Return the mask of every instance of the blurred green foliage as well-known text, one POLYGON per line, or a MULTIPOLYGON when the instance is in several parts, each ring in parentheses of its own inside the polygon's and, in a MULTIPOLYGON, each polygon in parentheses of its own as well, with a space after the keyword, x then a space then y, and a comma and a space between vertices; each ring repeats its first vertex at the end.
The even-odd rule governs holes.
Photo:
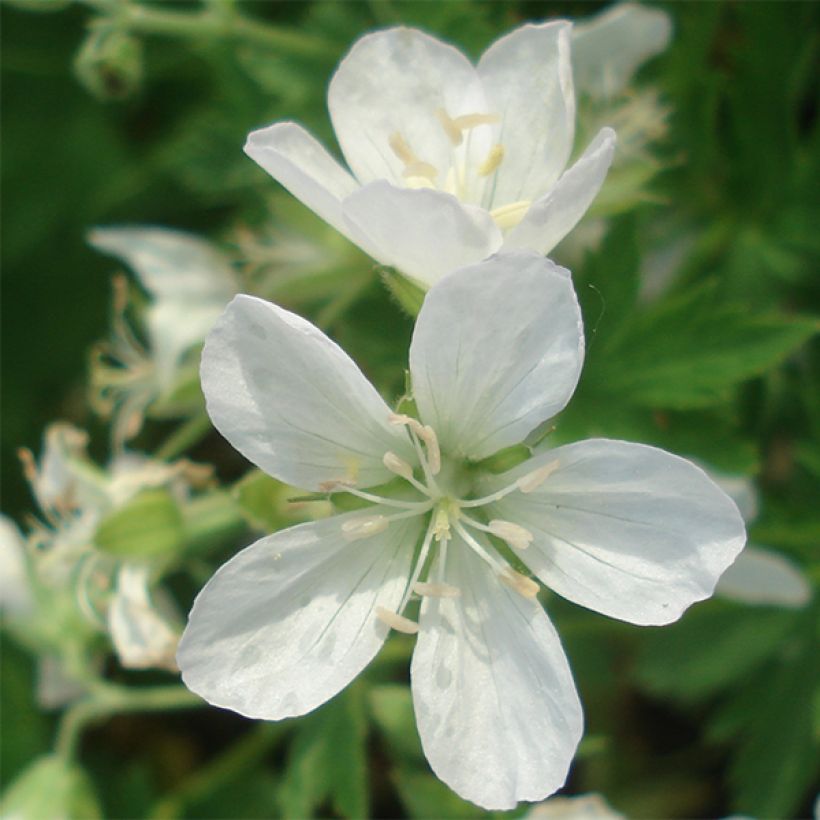
MULTIPOLYGON (((817 333, 820 246, 819 7, 818 3, 667 3, 676 30, 669 51, 642 70, 671 111, 668 132, 654 150, 662 172, 651 182, 650 197, 612 219, 600 247, 587 249, 571 263, 585 316, 589 355, 577 396, 552 435, 558 441, 599 434, 654 443, 728 472, 753 476, 761 491, 761 513, 750 536, 793 557, 814 584, 814 602, 800 612, 707 601, 664 630, 628 627, 549 598, 584 700, 588 731, 569 784, 571 792, 599 791, 629 816, 806 816, 820 772, 820 670, 817 653, 820 573, 820 402, 817 333)), ((243 253, 243 231, 294 230, 328 243, 333 263, 304 287, 276 280, 278 297, 323 325, 387 394, 399 396, 412 322, 403 310, 418 297, 400 279, 392 296, 371 263, 288 198, 240 151, 247 131, 277 119, 296 119, 332 145, 325 105, 326 84, 339 58, 363 31, 400 22, 423 26, 476 56, 501 33, 524 20, 592 14, 602 3, 510 1, 240 3, 242 13, 277 27, 279 41, 169 24, 117 34, 95 23, 106 3, 18 0, 2 5, 3 135, 3 484, 5 510, 19 519, 32 505, 14 453, 21 444, 36 449, 45 423, 63 417, 90 428, 100 457, 106 452, 105 431, 84 403, 85 362, 89 345, 106 334, 112 262, 90 251, 83 237, 95 224, 146 223, 196 230, 243 253), (350 272, 343 299, 335 292, 340 270, 350 272)), ((209 709, 168 718, 128 714, 102 723, 82 739, 81 758, 88 776, 58 766, 50 755, 54 721, 34 701, 34 660, 4 639, 2 762, 10 809, 45 777, 67 816, 93 816, 97 799, 105 816, 203 817, 340 816, 472 817, 481 813, 433 779, 420 751, 406 685, 409 642, 398 636, 349 690, 307 718, 268 726, 209 709)), ((252 475, 232 491, 250 528, 293 520, 276 488, 252 475)), ((247 469, 214 435, 191 451, 233 482, 247 469)), ((145 4, 162 15, 230 14, 230 0, 145 4)), ((229 516, 202 575, 248 540, 229 516)), ((108 547, 119 554, 132 548, 124 537, 142 537, 123 523, 125 510, 104 524, 108 547)), ((158 505, 181 526, 170 499, 158 491, 134 502, 158 505)), ((137 443, 150 451, 169 429, 160 425, 143 433, 137 443)), ((195 592, 189 580, 176 579, 177 598, 186 607, 195 592)), ((138 684, 168 680, 157 673, 137 673, 138 684)), ((115 681, 131 681, 122 669, 111 670, 115 681)))

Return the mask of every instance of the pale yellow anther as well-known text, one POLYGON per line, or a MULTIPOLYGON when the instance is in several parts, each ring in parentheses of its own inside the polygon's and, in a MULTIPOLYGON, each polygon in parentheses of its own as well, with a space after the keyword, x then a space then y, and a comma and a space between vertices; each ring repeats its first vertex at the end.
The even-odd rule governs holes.
POLYGON ((451 118, 443 108, 436 109, 436 115, 442 125, 446 134, 454 146, 458 146, 462 143, 463 137, 461 129, 455 120, 451 118))
POLYGON ((489 522, 489 531, 516 549, 526 549, 533 540, 533 534, 528 530, 521 526, 511 522, 496 519, 489 522))
POLYGON ((543 484, 559 467, 559 461, 556 459, 541 467, 523 476, 517 480, 516 484, 519 490, 524 493, 531 493, 543 484))
POLYGON ((361 540, 382 532, 388 528, 390 522, 386 516, 377 514, 375 515, 350 519, 344 522, 341 528, 343 537, 347 541, 361 540))
POLYGON ((532 204, 530 200, 522 200, 498 207, 490 211, 490 215, 499 227, 503 230, 511 229, 520 223, 532 204))
POLYGON ((394 132, 389 138, 389 145, 394 154, 406 165, 416 162, 418 159, 402 135, 398 132, 394 132))
POLYGON ((442 598, 455 598, 461 596, 461 590, 454 586, 445 583, 427 582, 418 582, 413 585, 413 591, 420 596, 442 598))
POLYGON ((383 457, 384 466, 391 472, 404 478, 409 479, 413 477, 413 470, 410 464, 391 451, 387 451, 383 457))
POLYGON ((377 617, 383 622, 393 629, 406 634, 416 634, 419 630, 419 625, 415 622, 381 606, 377 606, 374 611, 377 617))
POLYGON ((402 176, 406 179, 422 178, 432 182, 436 179, 438 173, 436 169, 432 164, 420 160, 416 160, 407 164, 402 172, 402 176))
POLYGON ((440 471, 441 467, 441 456, 440 449, 436 433, 430 425, 426 425, 421 427, 417 434, 421 440, 425 443, 430 471, 433 475, 437 475, 440 471))
POLYGON ((496 114, 470 113, 472 114, 460 115, 453 120, 454 124, 461 130, 468 130, 481 125, 490 124, 495 124, 501 121, 500 115, 496 114))
POLYGON ((435 183, 428 178, 420 176, 411 176, 409 177, 405 177, 405 184, 407 188, 415 190, 422 189, 435 189, 436 187, 435 183))
POLYGON ((319 483, 319 491, 325 493, 331 493, 339 490, 343 491, 348 488, 355 486, 355 482, 348 479, 334 479, 319 483))
POLYGON ((17 453, 22 465, 24 476, 29 483, 33 483, 37 481, 38 477, 38 472, 33 454, 28 448, 22 447, 18 449, 17 453))
POLYGON ((395 426, 408 426, 419 438, 423 438, 423 426, 416 418, 402 414, 391 413, 388 418, 389 423, 395 426))
POLYGON ((509 567, 499 574, 499 578, 507 585, 525 598, 534 598, 538 595, 539 588, 538 584, 529 578, 509 567))
POLYGON ((504 155, 504 147, 500 144, 495 144, 490 150, 487 156, 478 169, 479 176, 487 176, 495 172, 502 162, 504 155))

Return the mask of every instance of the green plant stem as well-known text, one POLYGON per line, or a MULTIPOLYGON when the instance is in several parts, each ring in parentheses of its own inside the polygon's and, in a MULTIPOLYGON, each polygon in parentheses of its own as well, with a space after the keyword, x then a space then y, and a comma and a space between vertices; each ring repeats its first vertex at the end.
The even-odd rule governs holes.
POLYGON ((201 707, 206 704, 182 685, 164 686, 137 689, 100 682, 87 697, 71 706, 62 716, 55 743, 55 751, 66 759, 70 759, 75 755, 76 747, 84 729, 90 724, 106 720, 114 715, 132 712, 161 711, 201 707))
POLYGON ((261 723, 251 729, 241 738, 220 755, 206 765, 197 770, 174 790, 156 803, 149 816, 155 820, 163 820, 183 816, 186 805, 202 800, 222 786, 229 783, 238 776, 250 769, 256 761, 269 751, 288 730, 288 725, 281 723, 261 723))
POLYGON ((129 0, 79 0, 103 15, 99 22, 104 25, 110 23, 121 29, 134 33, 183 38, 220 38, 236 40, 272 48, 278 52, 298 56, 313 57, 327 55, 328 43, 323 39, 295 29, 279 27, 245 17, 232 4, 223 4, 221 8, 215 4, 194 12, 188 12, 154 7, 147 7, 129 0))
POLYGON ((201 439, 209 431, 211 424, 209 418, 204 413, 198 414, 187 420, 175 430, 155 452, 155 458, 163 460, 170 460, 180 455, 201 439))

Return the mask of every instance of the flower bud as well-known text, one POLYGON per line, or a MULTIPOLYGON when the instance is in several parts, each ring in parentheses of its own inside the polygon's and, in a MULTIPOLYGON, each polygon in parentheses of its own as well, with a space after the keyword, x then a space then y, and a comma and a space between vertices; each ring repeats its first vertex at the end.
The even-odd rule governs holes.
POLYGON ((143 72, 142 46, 140 40, 123 32, 102 29, 92 32, 83 44, 75 58, 74 65, 75 72, 82 85, 94 96, 101 100, 122 99, 132 94, 141 85, 143 72))

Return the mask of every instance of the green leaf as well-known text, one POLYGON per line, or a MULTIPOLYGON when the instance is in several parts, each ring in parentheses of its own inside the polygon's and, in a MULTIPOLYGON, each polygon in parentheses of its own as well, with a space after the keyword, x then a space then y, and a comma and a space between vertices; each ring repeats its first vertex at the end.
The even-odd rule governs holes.
POLYGON ((7 818, 15 817, 24 820, 43 820, 47 818, 65 818, 69 820, 95 820, 102 816, 91 782, 80 767, 56 755, 49 755, 38 759, 11 784, 0 803, 0 816, 7 818))
POLYGON ((170 493, 163 489, 150 489, 139 493, 124 506, 105 517, 96 531, 94 542, 99 549, 117 557, 138 558, 170 555, 180 550, 184 543, 184 531, 181 513, 170 493))
POLYGON ((399 684, 387 684, 372 687, 369 693, 369 703, 370 711, 375 723, 385 738, 387 750, 393 758, 418 761, 424 760, 415 720, 410 691, 407 686, 399 684))
POLYGON ((392 778, 403 804, 412 818, 439 818, 443 820, 450 818, 475 818, 481 816, 492 816, 460 798, 432 775, 407 767, 400 767, 393 771, 392 778))
POLYGON ((366 752, 366 725, 361 684, 354 683, 329 703, 300 721, 298 732, 290 750, 287 771, 281 793, 283 815, 288 818, 309 818, 328 799, 341 815, 353 818, 365 817, 369 815, 366 752))
POLYGON ((739 307, 720 304, 711 285, 686 294, 673 297, 640 313, 599 351, 584 379, 599 393, 616 396, 632 405, 676 409, 704 407, 726 398, 734 386, 745 380, 765 373, 806 342, 820 327, 816 319, 775 314, 751 314, 739 307))

